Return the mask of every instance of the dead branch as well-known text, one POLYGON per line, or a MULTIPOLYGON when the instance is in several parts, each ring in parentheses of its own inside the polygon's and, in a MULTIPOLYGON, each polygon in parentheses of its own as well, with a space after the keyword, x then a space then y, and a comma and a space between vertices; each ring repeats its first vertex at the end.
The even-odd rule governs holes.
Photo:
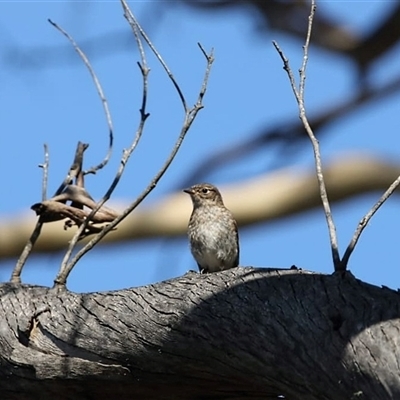
MULTIPOLYGON (((302 141, 309 138, 304 131, 303 123, 299 119, 291 121, 286 119, 280 123, 271 127, 266 126, 250 138, 244 132, 241 136, 245 138, 236 143, 227 145, 205 156, 182 178, 179 187, 187 187, 193 182, 205 181, 208 175, 219 169, 241 161, 246 157, 251 157, 253 153, 258 152, 263 149, 268 152, 275 148, 277 152, 276 159, 279 167, 286 163, 281 160, 291 159, 284 154, 291 154, 301 148, 302 141)), ((400 75, 385 83, 374 86, 370 85, 345 99, 340 103, 329 106, 309 119, 309 125, 313 127, 314 134, 320 139, 326 126, 346 117, 359 110, 361 106, 377 101, 381 101, 397 93, 400 89, 400 75)))
POLYGON ((341 261, 341 270, 344 271, 347 269, 348 262, 351 255, 354 250, 361 235, 364 229, 368 224, 371 219, 378 210, 384 203, 394 192, 400 184, 400 174, 397 178, 390 186, 375 204, 368 212, 360 221, 350 242, 341 261))
POLYGON ((109 292, 79 294, 66 291, 60 292, 41 286, 0 284, 0 319, 3 323, 0 345, 0 389, 3 399, 18 400, 144 399, 149 400, 225 399, 246 400, 276 399, 307 400, 370 399, 391 400, 400 398, 400 348, 398 338, 400 323, 400 293, 364 283, 354 278, 350 273, 327 275, 293 269, 285 270, 246 268, 232 269, 215 274, 188 273, 178 278, 141 287, 109 292))
MULTIPOLYGON (((57 214, 50 211, 43 214, 38 220, 35 227, 18 260, 13 270, 10 281, 14 283, 20 283, 21 281, 20 277, 26 261, 41 233, 43 223, 61 220, 65 218, 62 214, 57 214)), ((74 178, 83 186, 83 180, 82 167, 84 151, 88 148, 88 144, 78 142, 73 161, 66 176, 53 197, 53 199, 58 197, 72 181, 74 178)), ((47 185, 48 163, 48 152, 47 145, 45 145, 45 162, 42 166, 44 171, 43 175, 42 190, 42 199, 46 197, 47 185)), ((40 207, 40 203, 32 205, 32 209, 39 215, 38 211, 42 212, 44 210, 40 207)), ((72 204, 72 206, 79 208, 84 208, 79 204, 72 204)))
POLYGON ((47 144, 45 142, 44 147, 44 163, 39 165, 39 167, 43 169, 42 188, 42 201, 46 200, 47 198, 48 175, 49 163, 49 153, 47 144))
MULTIPOLYGON (((76 256, 70 261, 72 253, 78 241, 87 227, 90 220, 95 214, 111 196, 119 181, 130 157, 139 142, 142 135, 145 123, 149 115, 146 111, 148 80, 148 75, 150 71, 147 66, 144 50, 139 36, 137 32, 137 28, 133 26, 133 31, 137 42, 142 61, 142 64, 138 63, 142 76, 143 83, 142 98, 142 106, 140 112, 141 117, 135 137, 129 149, 123 151, 123 155, 115 178, 104 196, 92 210, 87 219, 80 227, 70 242, 68 249, 64 257, 59 271, 55 280, 55 284, 59 286, 64 286, 68 276, 77 262, 89 249, 87 245, 77 253, 82 255, 78 258, 76 256)), ((105 234, 116 227, 119 221, 114 225, 109 228, 105 234)), ((102 233, 100 232, 92 241, 102 233)))
POLYGON ((327 194, 325 182, 322 167, 321 156, 319 147, 319 143, 313 132, 306 115, 304 100, 304 94, 306 75, 306 70, 308 59, 308 52, 314 15, 316 7, 315 0, 311 0, 311 11, 309 17, 309 21, 305 44, 303 48, 304 49, 304 53, 302 65, 299 71, 300 79, 299 87, 297 90, 296 82, 288 60, 275 41, 273 43, 284 64, 284 68, 288 75, 292 89, 299 107, 299 116, 310 139, 313 147, 316 171, 319 186, 320 194, 323 206, 328 227, 333 261, 335 271, 340 270, 340 258, 337 241, 336 228, 333 219, 327 194))
MULTIPOLYGON (((181 145, 197 114, 203 107, 202 100, 206 91, 211 66, 214 60, 212 50, 210 56, 206 54, 200 45, 200 47, 207 60, 207 65, 205 74, 196 104, 193 108, 189 109, 185 98, 179 86, 168 67, 136 19, 125 1, 120 0, 124 11, 124 15, 132 29, 138 44, 142 59, 142 65, 141 69, 143 80, 143 97, 141 115, 137 137, 141 134, 148 115, 143 108, 146 104, 147 94, 147 80, 148 70, 144 55, 143 47, 140 42, 139 32, 163 67, 174 86, 180 98, 185 112, 185 116, 182 128, 177 140, 170 154, 162 167, 153 179, 140 195, 111 223, 108 225, 90 241, 68 262, 72 251, 74 238, 71 242, 69 250, 64 258, 62 265, 55 279, 55 286, 59 288, 65 287, 67 277, 81 257, 96 245, 107 233, 113 229, 135 209, 148 195, 156 186, 169 167, 176 155, 181 145)), ((131 147, 124 154, 120 168, 121 174, 127 162, 137 143, 135 140, 131 147)), ((119 178, 117 173, 117 177, 104 198, 98 204, 99 208, 106 200, 108 194, 111 194, 119 178)), ((83 224, 80 229, 85 225, 83 224)))
MULTIPOLYGON (((36 242, 40 235, 43 226, 43 222, 38 219, 35 226, 33 231, 26 244, 13 270, 11 275, 10 282, 15 283, 21 283, 21 276, 22 270, 36 242)), ((38 166, 43 169, 42 186, 42 201, 45 201, 47 197, 48 171, 49 165, 49 155, 48 148, 47 144, 44 144, 44 163, 38 166)))
POLYGON ((95 174, 99 170, 103 168, 108 162, 111 157, 113 145, 113 125, 110 111, 109 110, 108 103, 103 91, 101 84, 94 70, 91 65, 89 60, 85 54, 80 48, 71 36, 56 23, 49 19, 48 18, 48 22, 60 32, 69 40, 72 45, 74 49, 78 54, 87 68, 91 76, 96 88, 97 92, 102 103, 108 127, 109 133, 109 144, 106 156, 104 158, 96 167, 92 167, 88 170, 84 172, 84 175, 89 174, 95 174))

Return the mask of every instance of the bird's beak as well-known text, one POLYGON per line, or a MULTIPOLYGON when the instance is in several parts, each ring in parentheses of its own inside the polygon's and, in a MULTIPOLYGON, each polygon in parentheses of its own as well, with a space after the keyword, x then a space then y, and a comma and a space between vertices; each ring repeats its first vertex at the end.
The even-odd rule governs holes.
POLYGON ((188 194, 191 195, 193 194, 193 192, 191 188, 187 188, 182 191, 188 194))

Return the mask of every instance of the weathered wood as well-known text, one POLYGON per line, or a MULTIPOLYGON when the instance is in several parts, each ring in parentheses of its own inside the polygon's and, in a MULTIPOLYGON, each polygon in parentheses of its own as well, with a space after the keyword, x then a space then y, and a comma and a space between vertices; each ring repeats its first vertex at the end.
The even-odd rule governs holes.
POLYGON ((322 275, 304 271, 238 268, 218 273, 205 275, 189 273, 182 277, 148 286, 112 292, 81 294, 60 292, 44 287, 9 284, 0 284, 0 398, 24 400, 69 399, 266 399, 283 395, 288 399, 304 400, 371 399, 400 399, 400 296, 397 292, 367 284, 355 279, 352 275, 322 275))

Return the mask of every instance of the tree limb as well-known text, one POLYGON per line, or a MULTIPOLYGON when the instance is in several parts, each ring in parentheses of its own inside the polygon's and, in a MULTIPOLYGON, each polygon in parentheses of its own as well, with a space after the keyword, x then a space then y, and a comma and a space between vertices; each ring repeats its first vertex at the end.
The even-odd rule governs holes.
MULTIPOLYGON (((320 198, 314 172, 306 170, 302 171, 297 167, 283 169, 248 181, 238 182, 228 186, 221 186, 225 201, 234 214, 240 226, 279 219, 320 207, 320 198), (242 193, 247 193, 244 201, 242 193)), ((383 192, 400 175, 400 165, 373 156, 360 153, 352 153, 338 157, 325 165, 325 179, 331 202, 337 202, 374 191, 383 192)), ((120 224, 117 230, 106 236, 102 243, 113 243, 138 239, 166 236, 185 236, 191 207, 183 193, 174 193, 150 205, 140 207, 120 224)), ((25 214, 18 218, 3 219, 0 224, 0 259, 18 257, 32 231, 36 219, 25 214)), ((66 232, 63 228, 63 222, 55 222, 45 225, 33 251, 38 253, 59 251, 65 249, 70 238, 72 229, 66 232)), ((112 204, 114 209, 123 209, 122 205, 112 204)))
POLYGON ((301 67, 299 70, 300 80, 298 87, 288 60, 278 45, 276 41, 272 41, 274 46, 281 58, 284 64, 284 69, 287 73, 295 98, 298 104, 299 113, 299 117, 310 139, 312 145, 314 156, 317 180, 318 180, 320 195, 327 223, 330 241, 333 262, 335 271, 339 270, 341 266, 336 230, 327 193, 325 181, 323 173, 321 155, 319 143, 309 123, 306 113, 304 94, 306 77, 306 70, 308 62, 308 57, 309 47, 313 23, 316 7, 315 0, 311 0, 311 7, 306 38, 303 48, 303 59, 301 67))
POLYGON ((400 398, 400 347, 397 339, 400 326, 400 296, 398 292, 363 283, 349 274, 328 276, 294 269, 282 270, 238 268, 204 276, 191 272, 180 278, 144 287, 104 293, 77 294, 66 291, 58 293, 45 287, 0 284, 0 388, 3 398, 20 400, 53 399, 56 392, 58 400, 95 398, 142 399, 276 399, 278 395, 297 400, 378 399, 382 400, 400 398))

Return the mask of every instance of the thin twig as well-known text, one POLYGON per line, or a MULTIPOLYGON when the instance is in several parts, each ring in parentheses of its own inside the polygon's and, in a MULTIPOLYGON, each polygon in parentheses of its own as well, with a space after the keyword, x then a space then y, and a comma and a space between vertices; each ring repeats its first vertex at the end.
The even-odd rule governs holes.
POLYGON ((340 270, 340 257, 339 253, 336 233, 336 229, 331 211, 326 189, 322 168, 321 155, 319 147, 319 143, 312 130, 309 124, 306 114, 304 102, 304 95, 306 75, 306 70, 308 59, 308 52, 312 30, 312 26, 316 8, 315 0, 312 0, 307 32, 305 44, 303 48, 304 53, 302 65, 299 71, 300 78, 299 89, 297 89, 296 82, 288 60, 279 46, 277 42, 273 41, 274 46, 283 61, 285 71, 287 72, 294 95, 298 104, 299 112, 299 116, 310 139, 313 147, 316 172, 319 186, 320 194, 324 210, 329 232, 331 247, 333 262, 335 271, 340 270))
POLYGON ((90 173, 95 174, 99 170, 103 168, 108 162, 111 157, 113 145, 113 125, 111 115, 106 97, 105 96, 101 85, 87 57, 77 44, 72 37, 57 24, 49 19, 48 18, 48 22, 64 35, 70 42, 75 50, 78 54, 87 68, 91 76, 96 88, 97 92, 102 103, 108 127, 109 133, 109 144, 106 156, 104 158, 97 166, 92 167, 88 170, 83 173, 85 175, 90 173))
MULTIPOLYGON (((175 186, 175 190, 188 186, 195 181, 203 181, 205 176, 209 176, 221 166, 226 167, 237 162, 244 157, 251 156, 254 151, 258 152, 262 149, 271 149, 272 146, 280 146, 284 148, 280 151, 277 151, 275 164, 283 164, 287 162, 281 158, 284 151, 289 152, 297 151, 301 149, 301 141, 305 138, 309 140, 308 135, 304 135, 304 126, 300 119, 297 121, 289 121, 285 120, 278 124, 268 128, 264 128, 257 132, 249 139, 247 135, 243 140, 210 153, 210 155, 203 157, 175 186)), ((315 132, 321 132, 326 125, 331 124, 340 118, 343 118, 360 109, 360 106, 372 101, 381 100, 399 91, 400 87, 400 75, 386 83, 377 87, 369 87, 362 91, 355 93, 353 97, 346 99, 339 104, 326 108, 319 114, 314 116, 309 122, 315 132)))
POLYGON ((39 218, 35 227, 18 260, 12 272, 10 280, 13 283, 21 283, 21 278, 20 278, 23 268, 30 253, 40 234, 43 224, 39 218))
POLYGON ((66 186, 70 184, 73 180, 78 177, 82 170, 84 152, 90 145, 80 142, 78 142, 73 161, 66 176, 63 181, 59 187, 56 191, 53 197, 58 195, 63 192, 66 186))
POLYGON ((341 268, 338 270, 345 271, 347 267, 349 259, 365 227, 366 227, 373 216, 379 209, 383 204, 394 192, 400 184, 400 175, 390 186, 380 198, 366 215, 361 219, 355 232, 346 250, 341 262, 341 268))
MULTIPOLYGON (((32 233, 21 254, 12 272, 10 280, 13 283, 21 283, 21 276, 22 270, 31 252, 33 247, 37 240, 40 235, 43 223, 39 218, 32 233)), ((46 201, 47 197, 48 171, 49 167, 49 153, 47 144, 44 144, 44 163, 38 166, 43 169, 42 184, 42 201, 46 201)))
MULTIPOLYGON (((123 1, 122 4, 124 11, 124 16, 128 22, 132 29, 139 51, 141 59, 141 63, 138 63, 143 79, 143 90, 142 103, 140 111, 141 115, 141 122, 144 122, 148 116, 145 111, 147 102, 148 84, 148 80, 143 78, 148 76, 150 70, 148 67, 146 58, 142 42, 140 38, 139 31, 139 27, 132 13, 128 7, 123 1)), ((135 148, 140 139, 143 129, 138 129, 136 135, 135 142, 132 144, 135 148)))
MULTIPOLYGON (((42 226, 45 221, 40 217, 37 222, 35 227, 22 252, 11 275, 11 282, 16 283, 20 283, 21 281, 20 277, 24 266, 29 255, 41 232, 42 226)), ((78 142, 73 161, 65 178, 55 193, 53 197, 59 195, 71 182, 75 178, 81 173, 84 152, 87 148, 88 144, 78 142)), ((38 165, 43 169, 42 190, 42 201, 46 200, 49 161, 48 148, 46 144, 44 146, 44 156, 45 160, 43 164, 38 165)))
MULTIPOLYGON (((192 109, 185 109, 185 119, 181 130, 173 149, 162 167, 153 179, 141 194, 112 222, 103 228, 103 230, 87 243, 68 263, 64 261, 55 280, 55 287, 60 289, 65 286, 68 275, 79 260, 84 255, 90 250, 109 232, 113 229, 135 209, 150 193, 156 186, 159 181, 163 176, 174 159, 181 145, 197 114, 203 108, 202 101, 207 87, 211 66, 214 60, 213 53, 213 49, 208 56, 200 46, 207 60, 207 65, 205 74, 196 104, 192 109)), ((139 26, 136 20, 133 16, 126 3, 122 0, 122 4, 128 21, 132 27, 134 31, 138 30, 145 39, 143 28, 139 26)), ((143 99, 147 99, 147 76, 148 70, 142 57, 143 95, 143 99)), ((148 115, 144 109, 146 102, 142 101, 141 119, 138 131, 142 129, 148 115)), ((130 155, 129 150, 124 153, 123 159, 119 170, 123 169, 130 155)), ((182 95, 184 106, 186 102, 178 85, 174 83, 180 97, 182 95)), ((166 65, 165 67, 169 78, 175 82, 166 65)), ((103 203, 104 199, 98 203, 98 209, 103 203)), ((161 57, 157 57, 160 62, 164 65, 161 57)), ((118 175, 114 180, 116 186, 118 175)), ((152 50, 158 53, 154 47, 152 50)), ((81 230, 82 225, 77 233, 81 230)), ((97 207, 92 212, 96 211, 97 207)))
POLYGON ((42 201, 45 201, 47 198, 48 175, 49 161, 49 156, 48 147, 46 143, 44 145, 44 163, 39 165, 39 167, 43 169, 42 188, 42 201))
POLYGON ((137 146, 141 138, 145 122, 149 115, 149 114, 145 112, 147 101, 148 83, 147 85, 149 71, 142 43, 139 36, 136 25, 131 24, 141 57, 141 64, 138 63, 143 79, 143 87, 142 106, 140 110, 141 115, 141 119, 133 142, 128 150, 124 150, 120 165, 115 178, 104 196, 96 205, 70 241, 68 248, 63 258, 59 272, 56 281, 60 281, 58 277, 63 276, 67 277, 75 264, 71 265, 68 264, 75 246, 80 239, 88 224, 95 214, 111 196, 117 185, 124 171, 126 165, 131 155, 137 146))
MULTIPOLYGON (((66 253, 63 258, 59 272, 55 280, 56 286, 65 285, 68 276, 79 259, 95 245, 109 230, 94 243, 92 247, 84 246, 78 254, 81 254, 79 258, 76 256, 70 261, 72 253, 77 243, 88 224, 91 219, 100 208, 108 201, 120 180, 129 159, 141 139, 145 123, 149 115, 146 111, 148 88, 148 77, 150 70, 148 67, 143 47, 138 31, 137 25, 129 19, 129 17, 125 12, 125 15, 132 28, 139 50, 141 61, 138 65, 141 72, 143 88, 142 95, 142 103, 140 111, 141 116, 138 128, 136 132, 135 137, 129 149, 124 150, 120 165, 115 178, 104 196, 97 204, 84 222, 79 228, 70 242, 66 253)), ((104 230, 93 238, 91 242, 104 232, 104 230)), ((111 230, 121 221, 119 221, 109 229, 111 230)))
POLYGON ((199 41, 197 44, 205 58, 206 58, 207 64, 205 74, 198 98, 197 103, 199 107, 202 103, 203 98, 206 92, 210 71, 211 73, 211 67, 214 61, 214 48, 211 48, 210 53, 208 55, 199 41))
POLYGON ((188 106, 182 91, 179 86, 172 73, 163 59, 160 54, 154 46, 147 35, 134 16, 125 0, 120 0, 124 11, 124 14, 131 26, 135 25, 146 42, 156 57, 159 61, 166 72, 171 81, 175 88, 178 94, 186 114, 188 111, 188 106))

